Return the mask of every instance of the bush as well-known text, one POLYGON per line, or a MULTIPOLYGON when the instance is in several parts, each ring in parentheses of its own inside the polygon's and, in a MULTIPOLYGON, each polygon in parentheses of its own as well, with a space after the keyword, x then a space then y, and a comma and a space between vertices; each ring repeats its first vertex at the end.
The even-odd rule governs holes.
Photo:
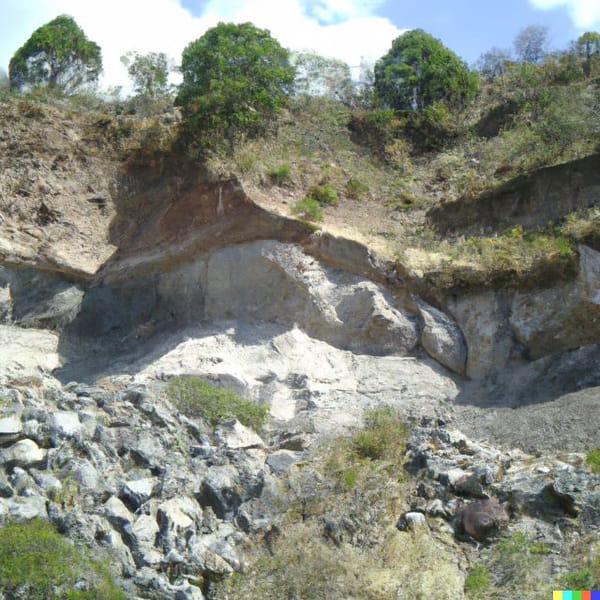
POLYGON ((311 188, 308 195, 322 205, 331 205, 335 206, 338 202, 338 195, 336 191, 331 184, 325 183, 323 184, 316 185, 311 188))
POLYGON ((41 600, 65 598, 72 599, 94 599, 98 598, 125 599, 125 595, 114 584, 107 566, 90 558, 87 552, 77 548, 57 532, 49 522, 41 519, 35 519, 26 523, 11 523, 0 528, 0 595, 5 594, 7 598, 26 597, 30 600, 41 600), (85 584, 84 589, 79 589, 81 581, 85 584))
POLYGON ((375 460, 385 459, 390 460, 395 460, 404 453, 407 434, 406 426, 396 410, 388 405, 365 413, 365 427, 354 435, 351 442, 353 451, 360 457, 375 460))
POLYGON ((269 171, 268 175, 272 183, 278 186, 283 186, 291 182, 291 167, 287 164, 283 164, 274 168, 269 171))
POLYGON ((593 473, 600 474, 600 447, 593 449, 588 452, 586 458, 586 463, 593 473))
POLYGON ((207 420, 213 428, 224 418, 236 418, 244 425, 258 431, 262 428, 269 414, 268 406, 245 399, 235 392, 213 385, 199 377, 189 376, 178 376, 170 380, 167 389, 167 395, 179 411, 191 417, 197 417, 207 420))
POLYGON ((317 221, 321 221, 323 217, 323 210, 321 204, 311 196, 307 196, 294 204, 292 211, 300 218, 304 220, 316 222, 317 221))
POLYGON ((361 199, 368 193, 369 189, 368 185, 363 182, 355 177, 351 177, 347 182, 345 188, 346 195, 350 198, 358 200, 361 199))

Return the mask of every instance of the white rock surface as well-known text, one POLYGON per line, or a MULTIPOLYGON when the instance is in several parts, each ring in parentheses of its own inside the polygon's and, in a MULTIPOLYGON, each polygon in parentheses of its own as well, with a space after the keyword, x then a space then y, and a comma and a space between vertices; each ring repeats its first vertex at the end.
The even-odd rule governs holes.
POLYGON ((27 467, 41 463, 46 457, 47 451, 41 448, 33 440, 25 439, 17 442, 8 448, 0 451, 0 460, 3 462, 12 463, 20 467, 27 467))
POLYGON ((399 356, 374 356, 352 353, 312 338, 299 329, 266 323, 247 323, 235 321, 188 328, 176 338, 164 339, 164 348, 158 348, 138 366, 134 366, 136 381, 145 382, 181 374, 192 374, 227 383, 234 376, 237 389, 242 381, 247 387, 242 392, 247 397, 269 403, 272 416, 284 422, 301 415, 311 418, 318 432, 333 433, 359 424, 364 410, 382 403, 392 404, 406 414, 420 415, 429 413, 441 402, 453 399, 458 393, 457 386, 434 361, 420 360, 399 356))
POLYGON ((49 374, 54 369, 61 365, 58 353, 58 335, 47 330, 31 329, 24 329, 14 326, 0 325, 0 382, 12 377, 24 378, 49 374))

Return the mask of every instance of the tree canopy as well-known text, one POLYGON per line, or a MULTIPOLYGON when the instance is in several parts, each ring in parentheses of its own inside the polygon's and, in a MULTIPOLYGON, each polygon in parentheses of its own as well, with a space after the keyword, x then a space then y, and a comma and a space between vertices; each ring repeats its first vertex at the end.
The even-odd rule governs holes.
POLYGON ((379 60, 375 66, 375 91, 385 105, 398 110, 421 110, 437 101, 444 101, 450 105, 461 104, 473 98, 478 92, 478 78, 457 55, 443 45, 441 41, 422 30, 416 29, 407 32, 395 39, 389 52, 379 60))
POLYGON ((592 74, 593 70, 593 62, 597 63, 600 62, 600 33, 596 32, 586 32, 578 38, 576 45, 577 50, 583 59, 583 68, 585 76, 589 78, 592 74))
POLYGON ((523 62, 538 63, 543 59, 547 52, 548 34, 548 28, 543 26, 535 25, 529 25, 520 31, 513 43, 514 48, 517 59, 523 62))
POLYGON ((241 135, 254 136, 264 132, 268 124, 286 103, 294 82, 295 71, 289 60, 289 53, 270 35, 269 31, 257 28, 250 23, 238 24, 220 23, 184 49, 182 60, 183 81, 179 91, 176 103, 181 106, 187 129, 203 147, 217 146, 220 141, 227 141, 230 147, 241 135))
POLYGON ((69 93, 74 92, 83 85, 96 82, 102 69, 101 48, 94 42, 89 40, 71 16, 61 15, 36 30, 22 47, 13 56, 9 65, 9 76, 12 89, 21 89, 28 86, 43 85, 69 93))
POLYGON ((294 90, 296 95, 324 96, 332 100, 349 101, 354 92, 350 69, 349 65, 341 60, 322 56, 312 51, 305 51, 292 54, 292 61, 296 69, 296 74, 294 90))
POLYGON ((128 73, 133 83, 135 93, 150 98, 155 98, 166 95, 169 91, 169 84, 168 79, 171 68, 166 54, 162 52, 158 53, 152 52, 146 54, 142 54, 138 52, 129 52, 121 57, 121 62, 127 67, 128 73))

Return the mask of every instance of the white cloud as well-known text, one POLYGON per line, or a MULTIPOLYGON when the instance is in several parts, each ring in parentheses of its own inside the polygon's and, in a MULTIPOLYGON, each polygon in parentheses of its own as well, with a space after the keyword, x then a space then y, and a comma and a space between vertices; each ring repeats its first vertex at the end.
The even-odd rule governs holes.
POLYGON ((18 10, 3 9, 0 28, 0 66, 7 68, 10 57, 35 29, 60 14, 70 14, 90 38, 102 46, 104 73, 103 86, 128 85, 128 78, 119 58, 129 50, 165 52, 178 62, 185 46, 220 21, 251 22, 260 27, 269 29, 282 45, 292 49, 313 49, 321 54, 342 59, 351 65, 358 65, 362 57, 374 61, 388 51, 393 39, 403 32, 386 18, 373 16, 374 9, 382 0, 216 0, 210 0, 199 17, 192 16, 177 0, 106 0, 98 2, 75 0, 20 0, 18 10), (11 32, 10 40, 4 34, 4 29, 11 32), (18 21, 10 24, 10 18, 18 21))
POLYGON ((581 29, 591 29, 596 27, 600 27, 600 0, 530 0, 531 4, 536 8, 544 10, 548 10, 562 7, 566 8, 575 26, 581 29))

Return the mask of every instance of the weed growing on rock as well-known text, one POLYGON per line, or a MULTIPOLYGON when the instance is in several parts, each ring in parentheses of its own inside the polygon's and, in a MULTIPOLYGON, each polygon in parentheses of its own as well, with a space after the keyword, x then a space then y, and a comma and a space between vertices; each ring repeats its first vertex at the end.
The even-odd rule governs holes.
POLYGON ((116 600, 124 600, 125 596, 113 582, 107 565, 91 559, 86 552, 72 545, 68 540, 57 533, 50 523, 41 519, 35 519, 26 523, 11 523, 0 528, 0 591, 8 597, 26 597, 31 600, 40 600, 66 598, 75 599, 110 598, 116 600), (82 581, 86 587, 80 589, 82 581))
POLYGON ((586 459, 586 463, 593 473, 600 474, 600 447, 590 450, 587 454, 586 459))
POLYGON ((167 389, 167 395, 179 411, 191 417, 197 417, 207 420, 214 428, 223 418, 236 418, 244 425, 258 431, 262 428, 268 416, 269 411, 268 406, 245 399, 235 392, 213 385, 199 377, 189 376, 180 376, 170 379, 167 389))

